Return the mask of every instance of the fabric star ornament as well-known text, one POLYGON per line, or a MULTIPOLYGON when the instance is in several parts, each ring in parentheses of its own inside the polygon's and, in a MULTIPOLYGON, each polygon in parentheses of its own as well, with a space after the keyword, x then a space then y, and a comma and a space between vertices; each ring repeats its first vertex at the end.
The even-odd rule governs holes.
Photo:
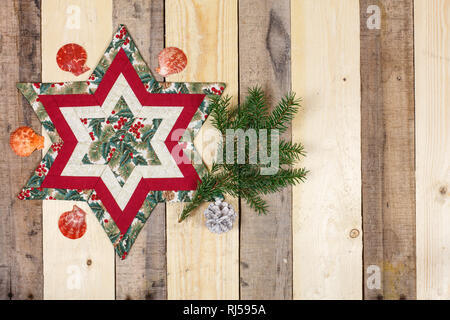
POLYGON ((192 161, 200 158, 193 144, 193 140, 209 113, 210 98, 223 93, 225 83, 157 83, 124 26, 120 25, 112 41, 88 81, 59 83, 21 83, 17 86, 32 106, 51 141, 51 145, 38 167, 19 195, 19 199, 74 200, 87 202, 112 242, 119 256, 124 260, 138 234, 158 202, 189 202, 201 176, 207 171, 202 161, 192 161))

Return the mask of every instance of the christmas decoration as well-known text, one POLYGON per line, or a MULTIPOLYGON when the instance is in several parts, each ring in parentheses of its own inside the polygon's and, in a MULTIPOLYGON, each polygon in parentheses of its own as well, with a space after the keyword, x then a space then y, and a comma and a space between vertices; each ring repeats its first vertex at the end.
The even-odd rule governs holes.
POLYGON ((51 141, 51 146, 33 175, 19 195, 19 199, 46 199, 86 201, 96 216, 113 244, 118 255, 124 259, 149 216, 158 202, 179 202, 190 201, 200 179, 207 171, 205 165, 190 160, 199 157, 192 141, 209 114, 211 98, 220 95, 225 85, 221 83, 158 83, 152 75, 124 26, 120 26, 103 56, 87 81, 60 83, 22 83, 17 86, 33 107, 51 141))
POLYGON ((85 234, 87 226, 86 221, 86 213, 81 209, 78 206, 74 205, 72 211, 65 212, 61 215, 58 222, 58 226, 62 234, 66 237, 70 239, 76 239, 80 238, 85 234))
POLYGON ((204 213, 206 220, 206 226, 211 232, 220 234, 228 231, 232 229, 234 220, 236 219, 236 214, 232 206, 226 202, 219 199, 213 203, 210 204, 204 213))
MULTIPOLYGON (((307 173, 306 168, 290 168, 305 154, 303 145, 280 139, 278 143, 279 161, 279 166, 274 174, 262 175, 261 171, 267 168, 267 164, 261 162, 254 164, 251 159, 255 151, 259 152, 261 148, 253 151, 249 146, 250 140, 244 137, 244 146, 240 149, 247 151, 243 163, 238 158, 239 153, 235 152, 231 155, 232 161, 223 161, 214 163, 210 172, 204 175, 193 196, 193 201, 185 206, 179 218, 180 222, 187 218, 203 201, 209 201, 215 197, 224 194, 242 198, 259 214, 267 214, 268 207, 266 202, 260 195, 277 192, 290 185, 294 185, 305 180, 307 173)), ((211 107, 211 114, 215 128, 219 130, 223 137, 222 141, 227 141, 227 129, 246 131, 253 128, 257 140, 261 143, 261 135, 264 131, 269 138, 272 132, 281 133, 285 132, 298 110, 300 100, 296 99, 294 93, 287 94, 277 105, 272 112, 269 112, 264 92, 259 88, 249 89, 248 96, 242 105, 236 108, 230 108, 230 97, 214 97, 211 107)), ((234 151, 239 147, 236 137, 232 141, 234 151)), ((271 151, 270 143, 266 150, 271 151)))
POLYGON ((162 50, 159 54, 159 66, 155 71, 165 78, 169 75, 181 72, 183 70, 184 70, 187 64, 187 58, 183 51, 175 47, 169 47, 162 50))
POLYGON ((34 130, 28 127, 24 126, 25 127, 20 127, 13 132, 10 136, 10 145, 13 151, 18 155, 22 157, 26 157, 31 155, 33 151, 43 149, 44 145, 44 137, 41 136, 35 133, 34 130))
POLYGON ((64 71, 70 72, 77 76, 78 76, 90 70, 85 64, 87 60, 87 54, 84 48, 79 45, 74 43, 70 43, 65 45, 58 50, 56 60, 59 67, 64 71))

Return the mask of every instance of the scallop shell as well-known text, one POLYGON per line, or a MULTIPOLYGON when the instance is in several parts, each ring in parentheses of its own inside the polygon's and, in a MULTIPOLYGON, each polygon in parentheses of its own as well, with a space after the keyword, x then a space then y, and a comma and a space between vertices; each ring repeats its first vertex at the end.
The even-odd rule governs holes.
POLYGON ((37 149, 38 150, 43 149, 44 145, 44 137, 36 134, 34 130, 28 127, 24 126, 25 127, 20 127, 13 132, 10 136, 10 145, 13 151, 18 155, 22 157, 26 157, 32 154, 33 151, 37 149))
POLYGON ((187 62, 187 57, 181 49, 174 47, 169 47, 162 50, 159 54, 158 58, 159 62, 159 66, 156 70, 161 76, 165 77, 172 74, 178 73, 185 69, 187 62))
POLYGON ((91 69, 85 65, 87 60, 87 54, 85 49, 81 46, 77 44, 73 43, 69 43, 60 48, 57 54, 56 60, 59 68, 65 71, 73 73, 76 77, 87 71, 91 69))
POLYGON ((58 222, 58 226, 62 234, 66 237, 70 239, 76 239, 80 238, 85 234, 87 226, 86 221, 86 213, 81 209, 78 206, 74 205, 72 211, 64 212, 60 217, 58 222))

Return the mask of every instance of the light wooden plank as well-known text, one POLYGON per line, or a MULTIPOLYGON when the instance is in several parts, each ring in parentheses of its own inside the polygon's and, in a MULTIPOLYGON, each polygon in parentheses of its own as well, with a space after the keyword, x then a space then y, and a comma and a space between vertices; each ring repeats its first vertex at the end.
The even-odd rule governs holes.
POLYGON ((415 181, 414 152, 414 73, 413 0, 384 0, 374 7, 374 2, 369 0, 360 0, 361 28, 361 68, 362 90, 361 118, 362 158, 362 184, 364 235, 364 299, 416 299, 415 226, 415 181))
POLYGON ((292 44, 292 89, 303 97, 303 109, 293 122, 293 141, 303 142, 308 153, 306 159, 300 164, 310 170, 307 182, 293 188, 293 299, 360 299, 362 295, 361 175, 360 130, 360 70, 359 7, 358 1, 350 0, 337 1, 329 0, 297 0, 291 2, 292 44))
POLYGON ((43 81, 51 82, 76 81, 87 80, 90 74, 96 66, 99 60, 109 44, 112 36, 112 0, 42 0, 42 52, 43 62, 42 75, 43 81), (61 70, 56 62, 56 55, 60 47, 68 43, 76 43, 84 47, 87 53, 87 60, 86 64, 91 70, 77 77, 75 77, 72 73, 61 70))
POLYGON ((417 250, 417 299, 450 299, 450 227, 450 93, 450 39, 448 33, 448 26, 450 22, 450 1, 444 0, 428 1, 424 0, 420 1, 416 0, 414 4, 415 62, 415 70, 416 88, 415 92, 416 106, 416 200, 417 250))
MULTIPOLYGON (((114 268, 114 250, 110 241, 87 204, 83 202, 75 203, 87 212, 87 232, 82 238, 75 240, 67 239, 60 233, 57 222, 60 214, 71 209, 74 203, 67 201, 50 201, 43 201, 43 248, 44 270, 44 299, 114 299, 115 295, 114 268)), ((86 0, 43 0, 41 13, 42 21, 42 78, 43 82, 78 81, 85 80, 89 77, 90 71, 77 77, 59 69, 56 63, 56 53, 63 44, 74 42, 84 47, 88 55, 87 66, 93 69, 109 44, 112 34, 112 0, 98 0, 94 1, 86 0), (67 19, 73 19, 68 25, 67 19), (79 13, 79 24, 77 15, 79 13)))
MULTIPOLYGON (((165 204, 160 202, 154 210, 138 237, 125 261, 116 256, 116 299, 166 299, 166 245, 165 222, 165 204)), ((113 25, 125 24, 144 59, 148 63, 151 70, 155 70, 158 65, 157 56, 164 46, 164 0, 135 0, 131 3, 127 0, 113 0, 113 25)), ((164 80, 158 74, 154 74, 159 81, 164 80)))
MULTIPOLYGON (((182 209, 181 204, 167 204, 167 239, 168 299, 239 299, 239 239, 238 220, 233 230, 220 236, 212 233, 206 228, 203 212, 207 205, 206 202, 189 218, 181 223, 176 222, 182 209)), ((216 1, 202 0, 166 0, 166 46, 176 46, 183 50, 188 58, 188 66, 183 73, 169 77, 167 81, 223 81, 227 83, 226 94, 232 95, 237 103, 238 89, 238 39, 237 0, 220 0, 216 1)), ((199 138, 211 124, 207 121, 199 134, 199 138)), ((238 199, 228 199, 237 210, 238 208, 238 199)), ((206 162, 211 163, 211 155, 202 155, 206 162)), ((196 145, 201 150, 201 142, 197 138, 196 145)))
POLYGON ((111 243, 86 202, 62 201, 46 200, 43 205, 43 248, 44 270, 44 299, 48 300, 59 299, 66 300, 114 299, 115 295, 114 268, 114 252, 111 243), (72 210, 74 203, 87 213, 87 231, 82 238, 75 240, 65 238, 58 229, 58 220, 61 213, 72 210))
POLYGON ((18 91, 15 86, 18 81, 40 81, 40 24, 39 9, 40 1, 22 1, 16 0, 6 2, 0 12, 0 27, 2 31, 0 38, 0 69, 3 75, 0 79, 0 93, 3 98, 0 102, 0 110, 2 114, 2 120, 0 125, 2 137, 2 148, 4 155, 0 160, 0 176, 5 185, 0 196, 0 299, 41 299, 43 286, 42 269, 42 246, 41 201, 22 201, 17 199, 17 195, 30 176, 40 160, 40 153, 36 152, 28 158, 20 158, 11 151, 8 137, 15 128, 26 125, 40 132, 40 124, 31 107, 18 91))
MULTIPOLYGON (((243 201, 241 201, 240 265, 240 279, 241 299, 292 299, 292 223, 291 216, 292 194, 291 188, 286 188, 281 192, 264 197, 269 205, 269 213, 265 215, 258 215, 243 201)), ((243 101, 249 87, 260 85, 266 93, 268 100, 274 104, 285 94, 289 92, 291 83, 290 64, 290 0, 239 0, 239 52, 240 100, 243 101)), ((282 137, 287 140, 292 139, 290 130, 282 137)))

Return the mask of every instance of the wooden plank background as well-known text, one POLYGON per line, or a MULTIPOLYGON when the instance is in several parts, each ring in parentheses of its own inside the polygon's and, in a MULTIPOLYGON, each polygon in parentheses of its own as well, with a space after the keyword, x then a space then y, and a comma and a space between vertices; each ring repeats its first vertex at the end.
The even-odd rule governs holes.
MULTIPOLYGON (((264 197, 269 205, 269 213, 264 216, 258 216, 245 202, 241 202, 240 262, 240 291, 242 299, 292 299, 292 227, 291 210, 292 192, 291 188, 287 188, 281 192, 264 197)), ((239 0, 239 78, 240 100, 244 100, 248 88, 258 85, 262 87, 265 91, 270 102, 274 103, 286 93, 291 90, 290 77, 290 0, 239 0)), ((285 133, 283 138, 290 140, 291 130, 285 133)))
MULTIPOLYGON (((0 124, 4 156, 0 160, 1 177, 9 186, 0 197, 0 299, 85 298, 150 299, 324 299, 403 299, 450 298, 449 218, 450 208, 450 131, 448 59, 450 50, 447 26, 450 13, 450 0, 319 0, 103 0, 87 1, 65 0, 6 1, 0 13, 0 78, 1 109, 5 119, 0 124), (39 131, 40 124, 30 107, 15 88, 17 82, 73 79, 70 74, 57 71, 54 59, 56 47, 66 40, 74 39, 86 45, 92 68, 110 40, 112 32, 119 23, 126 24, 150 68, 156 69, 158 52, 164 47, 177 46, 187 53, 189 63, 184 73, 168 77, 168 81, 224 81, 228 83, 227 91, 236 102, 244 100, 248 86, 261 85, 273 102, 291 89, 303 98, 302 109, 285 138, 303 142, 309 155, 300 163, 311 170, 306 183, 268 197, 270 214, 258 217, 244 202, 231 199, 241 218, 229 234, 217 236, 206 230, 201 209, 184 224, 175 222, 182 206, 158 204, 125 262, 113 257, 113 251, 108 239, 101 253, 87 257, 88 250, 71 250, 73 258, 85 271, 87 259, 108 271, 102 295, 98 295, 100 278, 90 281, 89 272, 80 274, 86 286, 82 292, 66 291, 67 270, 45 270, 57 253, 48 240, 58 235, 46 227, 54 216, 44 214, 44 234, 41 201, 18 201, 16 196, 41 158, 38 152, 25 159, 16 157, 9 147, 9 135, 17 126, 28 125, 39 131), (68 18, 67 5, 78 5, 85 25, 71 35, 63 28, 50 27, 68 18), (101 20, 103 31, 93 27, 92 7, 109 13, 101 20), (103 45, 95 39, 99 34, 104 38, 103 45)), ((94 236, 101 238, 104 234, 99 226, 94 236)), ((200 136, 195 145, 201 150, 203 140, 200 136)))
POLYGON ((449 74, 450 42, 447 31, 450 18, 450 10, 449 1, 418 1, 414 2, 415 34, 415 71, 416 85, 415 89, 416 107, 416 169, 417 207, 416 211, 417 219, 417 299, 450 299, 450 288, 449 284, 450 274, 450 228, 450 160, 450 98, 449 94, 450 82, 449 74))
MULTIPOLYGON (((159 203, 152 213, 136 241, 126 260, 116 257, 116 299, 165 299, 167 295, 166 285, 167 281, 166 270, 166 246, 165 215, 165 203, 159 203)), ((158 66, 157 55, 164 47, 164 0, 136 0, 131 3, 127 0, 114 0, 113 5, 113 29, 120 24, 125 24, 144 59, 152 71, 158 66)), ((154 73, 158 81, 163 81, 162 77, 154 73)))
POLYGON ((319 1, 293 1, 291 5, 292 39, 292 89, 302 95, 304 108, 293 121, 293 141, 304 143, 308 155, 301 164, 310 170, 307 183, 293 187, 293 299, 360 299, 362 283, 361 276, 362 261, 361 212, 361 163, 360 140, 360 79, 359 48, 359 5, 357 1, 349 0, 338 1, 330 0, 319 1))
POLYGON ((19 159, 11 150, 9 146, 9 135, 17 126, 28 125, 40 132, 40 124, 29 104, 17 91, 15 84, 20 81, 40 81, 41 76, 40 17, 40 1, 22 1, 17 0, 6 2, 0 12, 0 25, 2 31, 0 35, 0 70, 2 74, 0 78, 0 93, 4 97, 1 102, 2 118, 1 124, 2 148, 4 155, 0 160, 1 178, 5 185, 4 190, 0 196, 0 241, 1 245, 0 256, 0 299, 43 299, 42 226, 42 203, 38 201, 31 201, 27 204, 17 199, 17 195, 29 177, 40 161, 40 154, 36 152, 28 158, 19 159))
MULTIPOLYGON (((205 220, 203 213, 207 206, 206 202, 183 223, 178 223, 178 218, 182 210, 182 204, 170 203, 167 207, 167 251, 168 299, 239 299, 239 228, 233 228, 230 232, 217 236, 208 231, 204 226, 205 220)), ((165 0, 166 46, 175 46, 183 50, 189 58, 189 69, 182 73, 168 77, 168 81, 223 81, 227 83, 226 93, 234 97, 234 102, 237 102, 238 90, 238 15, 237 0, 165 0)), ((211 125, 210 120, 205 123, 194 142, 199 151, 202 152, 202 135, 211 125)), ((207 165, 211 165, 214 153, 201 155, 207 165)), ((239 206, 237 199, 226 199, 238 211, 239 206)))
MULTIPOLYGON (((45 200, 43 204, 43 260, 44 282, 44 299, 114 299, 115 293, 114 258, 115 253, 110 241, 86 202, 81 202, 54 200, 45 200), (71 210, 75 203, 87 213, 87 229, 85 235, 76 241, 63 237, 58 227, 58 219, 61 213, 71 210)), ((55 53, 62 46, 68 43, 76 43, 85 48, 88 53, 86 65, 93 70, 109 44, 112 32, 112 0, 77 0, 42 0, 42 6, 41 23, 42 27, 42 82, 72 81, 88 80, 89 72, 77 77, 70 73, 62 71, 55 63, 55 53)))
POLYGON ((378 1, 360 0, 361 58, 361 78, 362 84, 361 121, 363 128, 361 132, 362 145, 362 183, 364 234, 364 294, 366 299, 412 299, 416 297, 415 232, 415 180, 414 147, 414 79, 413 0, 401 0, 378 1), (372 28, 376 13, 379 7, 380 28, 372 28), (378 275, 380 279, 380 286, 376 283, 378 275))

